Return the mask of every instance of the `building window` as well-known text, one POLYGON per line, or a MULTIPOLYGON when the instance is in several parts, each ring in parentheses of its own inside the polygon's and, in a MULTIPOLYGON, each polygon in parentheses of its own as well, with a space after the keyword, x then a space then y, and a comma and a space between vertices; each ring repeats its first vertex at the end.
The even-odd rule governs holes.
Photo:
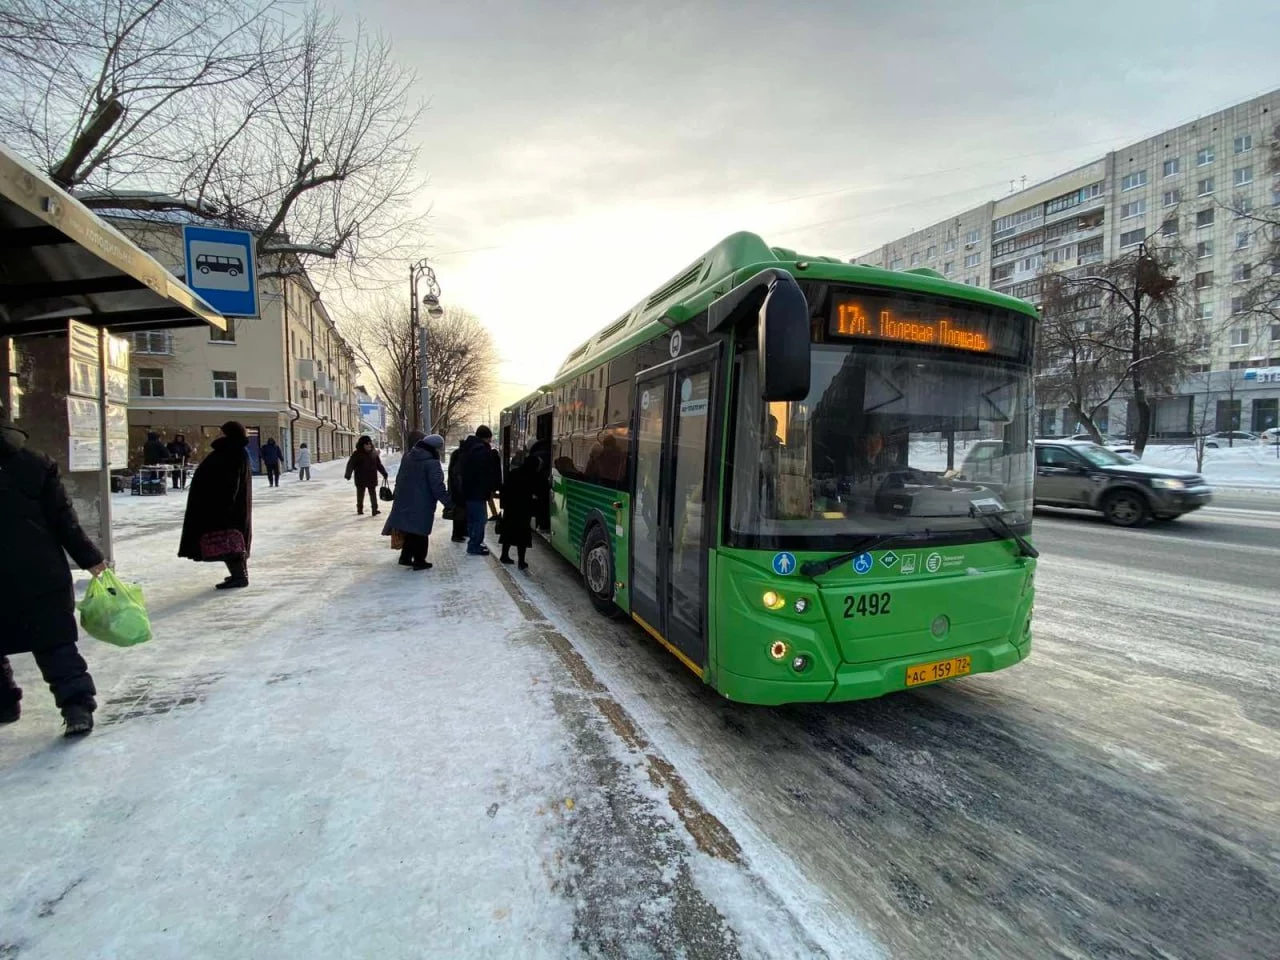
POLYGON ((1167 207, 1175 205, 1181 201, 1181 191, 1179 187, 1171 190, 1164 191, 1162 197, 1162 202, 1163 206, 1167 207))
POLYGON ((1198 305, 1197 319, 1204 321, 1208 321, 1213 319, 1215 311, 1215 305, 1211 302, 1205 302, 1198 305))
POLYGON ((212 371, 214 394, 214 398, 225 399, 238 399, 237 373, 230 371, 216 371, 212 371))
MULTIPOLYGON (((1247 328, 1233 328, 1230 333, 1231 339, 1231 346, 1236 347, 1247 346, 1249 343, 1249 332, 1247 328)), ((1233 313, 1239 312, 1234 310, 1233 313)))
POLYGON ((1245 134, 1234 139, 1234 153, 1239 154, 1251 151, 1253 147, 1252 138, 1252 134, 1245 134))
POLYGON ((225 332, 210 327, 209 342, 226 343, 235 343, 236 339, 235 332, 235 320, 232 318, 225 318, 226 326, 225 332))
POLYGON ((1232 277, 1233 282, 1246 282, 1252 280, 1252 264, 1245 263, 1234 265, 1232 277))
POLYGON ((160 368, 138 368, 138 394, 142 397, 164 397, 164 371, 160 368))
POLYGON ((1171 217, 1162 222, 1161 229, 1161 235, 1166 237, 1171 236, 1177 236, 1179 232, 1179 221, 1177 217, 1171 217))
POLYGON ((890 261, 889 266, 889 270, 900 270, 903 264, 902 258, 895 258, 890 261))
POLYGON ((1206 210, 1198 211, 1196 215, 1196 226, 1199 228, 1213 225, 1214 221, 1214 209, 1210 208, 1206 210))
POLYGON ((947 238, 944 243, 944 252, 955 252, 957 243, 956 239, 952 237, 953 238, 947 238))
POLYGON ((1037 255, 1031 257, 1025 258, 1019 263, 1019 268, 1022 272, 1026 272, 1038 270, 1042 263, 1041 256, 1037 255))
POLYGON ((1207 259, 1212 258, 1214 251, 1213 240, 1205 240, 1197 243, 1196 248, 1196 259, 1207 259))
POLYGON ((1146 199, 1140 199, 1127 203, 1121 205, 1121 220, 1128 219, 1143 215, 1146 209, 1146 199))
POLYGON ((920 261, 920 252, 913 252, 910 256, 910 264, 914 266, 918 265, 920 261))
POLYGON ((1121 179, 1121 191, 1127 191, 1146 185, 1147 181, 1147 173, 1145 169, 1127 175, 1121 179))
POLYGON ((944 263, 943 270, 944 275, 949 275, 953 273, 954 269, 954 261, 948 261, 944 263))
POLYGON ((1213 162, 1215 158, 1214 147, 1206 147, 1198 151, 1197 156, 1197 165, 1202 166, 1213 162))
POLYGON ((1201 197, 1211 195, 1214 191, 1214 178, 1210 177, 1199 180, 1197 186, 1197 195, 1201 197))
POLYGON ((1251 245, 1251 232, 1247 230, 1237 231, 1235 238, 1235 250, 1247 250, 1251 245))
POLYGON ((1270 340, 1273 342, 1280 342, 1280 324, 1272 324, 1270 327, 1270 340))
POLYGON ((133 350, 134 354, 159 355, 170 355, 172 351, 172 335, 167 331, 147 331, 133 334, 133 350))
POLYGON ((1141 228, 1125 232, 1120 235, 1120 248, 1125 248, 1135 246, 1143 242, 1145 235, 1145 230, 1141 228))
POLYGON ((1235 186, 1242 186, 1253 182, 1253 166, 1246 166, 1248 167, 1236 168, 1233 173, 1235 186))
POLYGON ((1245 196, 1237 197, 1234 207, 1234 211, 1237 218, 1241 218, 1249 216, 1253 210, 1253 203, 1252 198, 1245 196))
POLYGON ((995 283, 1006 281, 1012 278, 1014 270, 1014 265, 1010 263, 993 268, 992 273, 992 282, 995 283))
POLYGON ((974 267, 980 264, 982 259, 982 253, 974 253, 965 256, 964 261, 965 268, 974 267))
POLYGON ((1180 158, 1175 158, 1164 160, 1162 168, 1162 174, 1165 178, 1176 175, 1180 172, 1180 158))
POLYGON ((1211 287, 1214 281, 1214 271, 1204 271, 1196 274, 1193 283, 1194 289, 1205 289, 1211 287))
POLYGON ((1103 238, 1099 237, 1077 244, 1078 265, 1082 265, 1099 261, 1103 256, 1103 238))
POLYGON ((937 249, 936 245, 930 245, 926 251, 926 258, 931 260, 935 258, 937 254, 937 249))
POLYGON ((965 233, 964 240, 966 244, 978 243, 981 238, 981 229, 971 229, 965 233))

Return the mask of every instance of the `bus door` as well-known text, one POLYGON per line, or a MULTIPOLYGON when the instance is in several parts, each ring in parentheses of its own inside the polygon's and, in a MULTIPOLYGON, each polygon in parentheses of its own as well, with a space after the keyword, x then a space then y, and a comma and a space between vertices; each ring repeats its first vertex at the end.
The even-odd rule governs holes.
POLYGON ((708 502, 709 447, 712 433, 711 409, 718 347, 711 347, 636 377, 636 394, 631 545, 631 601, 633 616, 700 672, 706 661, 706 551, 714 510, 708 502))

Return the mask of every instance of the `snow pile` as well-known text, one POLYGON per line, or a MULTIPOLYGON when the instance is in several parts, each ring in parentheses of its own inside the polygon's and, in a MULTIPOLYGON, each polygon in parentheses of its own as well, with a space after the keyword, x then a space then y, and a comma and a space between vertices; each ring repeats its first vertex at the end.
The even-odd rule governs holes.
MULTIPOLYGON (((1205 450, 1202 473, 1211 484, 1226 487, 1280 488, 1280 446, 1251 443, 1250 445, 1205 450)), ((1189 445, 1150 445, 1145 450, 1142 462, 1148 465, 1196 472, 1195 448, 1189 445)))

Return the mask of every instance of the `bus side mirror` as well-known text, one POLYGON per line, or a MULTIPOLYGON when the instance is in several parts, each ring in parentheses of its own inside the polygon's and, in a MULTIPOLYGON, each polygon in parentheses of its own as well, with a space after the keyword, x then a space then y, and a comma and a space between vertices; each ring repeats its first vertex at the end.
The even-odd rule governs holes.
POLYGON ((803 293, 792 274, 769 267, 715 300, 708 308, 708 331, 714 334, 737 328, 750 322, 752 313, 756 315, 759 374, 763 399, 767 402, 804 400, 810 390, 810 349, 809 308, 803 293))
POLYGON ((759 310, 758 333, 759 380, 765 402, 805 400, 810 390, 810 337, 808 304, 797 283, 788 275, 789 282, 773 282, 759 310))

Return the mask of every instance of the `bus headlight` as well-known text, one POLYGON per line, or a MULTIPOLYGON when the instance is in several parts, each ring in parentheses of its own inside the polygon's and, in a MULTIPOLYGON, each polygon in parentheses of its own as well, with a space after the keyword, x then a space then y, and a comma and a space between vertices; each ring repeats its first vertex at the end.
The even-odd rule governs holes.
POLYGON ((788 652, 788 646, 784 641, 776 640, 770 645, 769 654, 772 658, 778 661, 784 660, 788 652))
POLYGON ((796 600, 794 604, 794 609, 797 614, 802 614, 807 610, 808 604, 807 598, 801 597, 796 600))
POLYGON ((774 611, 782 609, 786 603, 785 598, 773 590, 769 590, 764 593, 762 597, 762 603, 768 609, 774 611))
POLYGON ((803 654, 798 656, 794 657, 791 663, 792 669, 797 672, 803 672, 809 667, 809 658, 803 654))

